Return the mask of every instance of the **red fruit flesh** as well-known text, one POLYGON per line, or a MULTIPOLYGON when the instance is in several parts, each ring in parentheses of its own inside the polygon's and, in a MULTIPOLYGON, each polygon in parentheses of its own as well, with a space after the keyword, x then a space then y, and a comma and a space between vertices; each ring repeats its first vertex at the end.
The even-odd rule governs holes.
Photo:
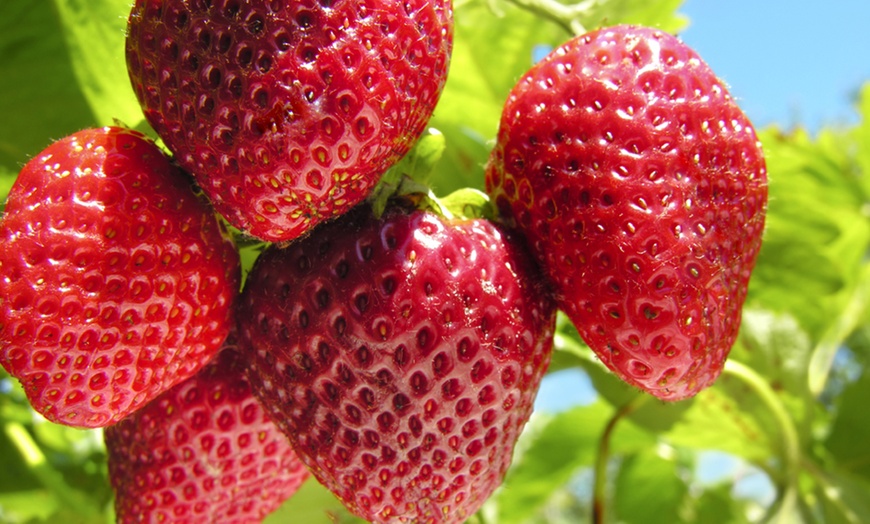
POLYGON ((284 436, 271 421, 252 394, 244 372, 244 362, 231 343, 215 359, 194 376, 161 395, 139 411, 105 431, 110 480, 114 490, 117 522, 127 524, 148 522, 246 524, 258 523, 297 491, 309 474, 284 436))
POLYGON ((126 51, 131 82, 150 124, 232 224, 254 236, 274 242, 295 239, 319 222, 344 213, 365 198, 387 168, 404 155, 423 132, 445 83, 452 42, 452 11, 449 0, 395 2, 382 0, 349 0, 276 2, 268 0, 136 0, 129 19, 126 51))
POLYGON ((79 427, 100 427, 116 422, 178 382, 192 375, 213 357, 227 335, 239 284, 239 254, 207 203, 193 192, 189 180, 153 143, 137 132, 118 128, 85 130, 52 144, 24 167, 10 192, 0 229, 0 364, 20 381, 33 407, 51 421, 79 427))
POLYGON ((533 400, 550 357, 556 312, 524 250, 497 226, 482 220, 448 222, 428 212, 390 212, 378 221, 364 208, 317 229, 314 234, 282 250, 272 246, 262 254, 248 278, 240 310, 240 345, 252 360, 251 385, 313 473, 355 513, 373 522, 461 523, 471 516, 498 486, 511 461, 514 444, 531 412, 533 400))
POLYGON ((762 151, 752 126, 722 84, 698 55, 673 36, 648 28, 619 26, 591 32, 566 43, 532 68, 515 86, 505 106, 496 147, 487 168, 487 188, 502 214, 522 232, 556 288, 558 302, 602 361, 624 380, 663 399, 675 400, 692 396, 716 380, 737 334, 748 282, 760 246, 767 200, 767 175, 762 151))

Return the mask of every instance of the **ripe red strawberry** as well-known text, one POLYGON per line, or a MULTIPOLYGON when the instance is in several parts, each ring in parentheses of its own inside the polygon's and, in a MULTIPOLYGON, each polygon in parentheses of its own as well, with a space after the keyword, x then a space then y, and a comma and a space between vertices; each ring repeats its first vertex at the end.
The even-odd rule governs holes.
POLYGON ((82 130, 51 145, 24 166, 10 192, 0 230, 0 364, 21 382, 33 408, 52 421, 81 428, 111 425, 199 369, 213 357, 228 333, 230 314, 239 288, 239 257, 234 245, 206 201, 193 192, 190 181, 154 144, 138 132, 119 128, 82 130))
POLYGON ((556 311, 525 251, 498 227, 485 220, 449 221, 428 212, 388 211, 379 221, 365 208, 359 208, 284 249, 271 247, 262 254, 248 278, 240 307, 240 347, 252 360, 251 386, 319 481, 333 491, 351 511, 373 522, 461 523, 474 513, 499 484, 510 463, 514 444, 532 409, 533 400, 551 354, 556 311))
POLYGON ((315 224, 345 212, 365 198, 387 168, 407 152, 425 128, 445 82, 452 42, 452 9, 449 0, 411 0, 400 2, 381 0, 299 0, 288 2, 257 0, 136 0, 130 16, 126 49, 130 79, 147 118, 183 167, 192 172, 217 209, 235 226, 267 241, 287 241, 302 235, 315 224))
POLYGON ((750 276, 760 246, 767 200, 767 181, 764 157, 753 127, 709 67, 691 49, 671 35, 643 27, 619 26, 591 32, 567 42, 537 64, 516 84, 504 108, 497 143, 487 167, 486 186, 501 213, 524 233, 535 255, 556 287, 557 301, 601 360, 624 380, 663 399, 676 400, 692 396, 717 378, 736 336, 750 276))
POLYGON ((253 396, 244 372, 244 362, 231 341, 217 357, 197 374, 161 395, 139 411, 105 430, 110 480, 114 490, 117 521, 122 524, 151 522, 240 524, 258 523, 294 494, 310 474, 293 451, 289 442, 271 420, 253 396))

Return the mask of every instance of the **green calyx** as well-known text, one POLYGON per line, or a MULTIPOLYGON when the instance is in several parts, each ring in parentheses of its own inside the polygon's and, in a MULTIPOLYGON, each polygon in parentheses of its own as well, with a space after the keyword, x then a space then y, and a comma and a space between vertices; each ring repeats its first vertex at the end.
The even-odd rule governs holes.
POLYGON ((444 197, 437 197, 429 184, 429 180, 446 148, 445 136, 435 128, 429 128, 409 153, 385 173, 368 200, 376 217, 380 217, 390 205, 398 205, 402 207, 426 210, 437 214, 449 220, 456 220, 483 218, 493 220, 495 216, 495 211, 487 195, 480 190, 468 187, 457 190, 444 197))

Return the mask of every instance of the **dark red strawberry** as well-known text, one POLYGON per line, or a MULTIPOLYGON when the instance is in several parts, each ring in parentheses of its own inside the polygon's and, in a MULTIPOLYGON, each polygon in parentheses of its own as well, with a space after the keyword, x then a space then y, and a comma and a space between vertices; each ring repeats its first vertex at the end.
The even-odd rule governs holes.
POLYGON ((518 81, 505 106, 496 145, 487 167, 486 186, 502 215, 519 228, 557 289, 557 301, 601 360, 624 380, 663 399, 676 400, 692 396, 716 379, 736 338, 750 275, 760 246, 767 201, 767 175, 762 150, 752 126, 716 75, 693 51, 672 35, 644 27, 618 26, 581 35, 553 51, 518 81))
POLYGON ((244 363, 231 341, 219 355, 196 375, 165 392, 139 411, 105 431, 110 480, 114 490, 117 522, 121 524, 167 522, 182 524, 214 523, 233 524, 258 523, 293 495, 310 474, 293 451, 288 441, 266 414, 252 394, 244 372, 244 363))
POLYGON ((193 374, 213 357, 230 330, 229 318, 240 285, 239 257, 233 243, 205 199, 195 195, 190 181, 153 143, 139 133, 118 127, 84 130, 52 144, 24 166, 10 192, 0 228, 0 364, 20 381, 33 407, 53 422, 82 427, 108 426, 131 413, 168 388, 193 374))
POLYGON ((444 86, 452 43, 452 9, 449 0, 409 0, 402 2, 382 0, 296 0, 288 3, 269 0, 136 0, 130 16, 126 49, 130 78, 147 118, 184 168, 191 171, 217 208, 236 227, 267 241, 287 241, 302 235, 315 224, 345 212, 365 198, 387 168, 408 151, 422 133, 444 86))
POLYGON ((529 416, 538 386, 550 358, 556 311, 525 251, 496 225, 484 220, 447 220, 425 211, 389 211, 379 220, 361 207, 284 249, 271 247, 260 256, 247 281, 240 309, 240 346, 252 360, 251 386, 319 481, 333 491, 351 511, 373 522, 460 523, 472 515, 499 484, 510 463, 514 444, 529 416))

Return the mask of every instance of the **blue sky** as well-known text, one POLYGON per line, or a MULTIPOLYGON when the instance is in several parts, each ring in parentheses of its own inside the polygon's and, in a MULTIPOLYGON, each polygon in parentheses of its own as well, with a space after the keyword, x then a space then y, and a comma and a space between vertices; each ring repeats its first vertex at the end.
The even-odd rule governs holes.
POLYGON ((679 36, 697 52, 730 87, 732 93, 758 128, 776 122, 786 129, 799 123, 815 132, 822 124, 855 123, 857 117, 850 98, 864 81, 870 81, 870 0, 833 0, 824 3, 801 0, 687 0, 680 11, 690 17, 691 25, 679 36))

